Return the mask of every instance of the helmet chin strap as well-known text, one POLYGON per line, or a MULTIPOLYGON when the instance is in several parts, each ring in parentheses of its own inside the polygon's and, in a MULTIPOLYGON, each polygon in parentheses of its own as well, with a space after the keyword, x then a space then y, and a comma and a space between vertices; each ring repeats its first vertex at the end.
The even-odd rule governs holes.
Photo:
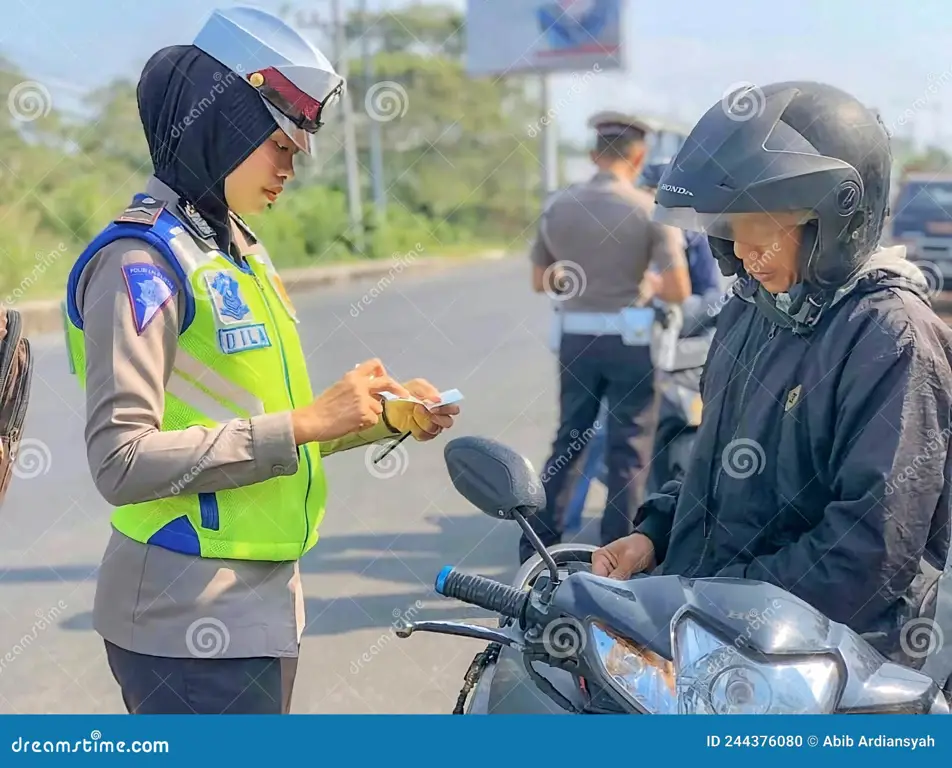
POLYGON ((806 336, 812 333, 824 311, 834 296, 835 291, 818 288, 810 279, 813 264, 819 252, 818 229, 813 222, 805 225, 798 255, 799 273, 802 279, 781 297, 775 296, 759 285, 751 298, 760 310, 773 322, 779 326, 791 330, 797 335, 806 336))

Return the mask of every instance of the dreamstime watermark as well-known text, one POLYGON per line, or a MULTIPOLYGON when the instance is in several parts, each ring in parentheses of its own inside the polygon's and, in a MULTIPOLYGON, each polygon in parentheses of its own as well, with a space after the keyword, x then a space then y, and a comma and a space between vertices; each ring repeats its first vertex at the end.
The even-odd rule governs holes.
MULTIPOLYGON (((535 123, 528 126, 527 132, 528 138, 535 138, 541 131, 542 127, 552 125, 562 110, 571 105, 574 99, 563 97, 558 99, 555 105, 551 108, 535 123)), ((583 74, 573 73, 571 78, 572 82, 568 92, 573 98, 581 94, 581 86, 586 85, 597 75, 602 73, 601 65, 597 63, 591 69, 583 74)))
POLYGON ((202 617, 192 622, 186 631, 186 636, 185 640, 187 649, 192 656, 198 658, 210 658, 222 655, 226 652, 230 644, 230 633, 226 625, 218 619, 213 617, 202 617))
POLYGON ((940 453, 944 454, 948 449, 949 441, 952 436, 952 429, 947 428, 938 433, 934 430, 929 430, 926 434, 928 441, 922 446, 922 450, 913 458, 912 462, 898 472, 893 480, 886 482, 885 489, 885 496, 891 496, 903 485, 910 481, 917 481, 921 478, 919 470, 930 462, 940 453))
POLYGON ((182 493, 188 484, 199 476, 208 465, 212 463, 215 451, 215 446, 207 453, 187 472, 177 481, 173 483, 170 489, 172 496, 176 496, 182 493))
POLYGON ((763 114, 766 104, 766 100, 762 90, 754 84, 745 81, 731 85, 724 93, 721 99, 721 105, 725 114, 729 119, 740 122, 744 122, 758 117, 763 114))
POLYGON ((169 742, 156 740, 148 741, 135 740, 130 742, 108 740, 104 740, 99 729, 90 731, 89 738, 77 739, 73 741, 62 739, 55 741, 49 740, 25 739, 21 736, 11 743, 11 751, 15 753, 35 753, 39 754, 60 753, 93 753, 97 754, 108 753, 169 753, 169 742))
POLYGON ((376 458, 381 455, 386 448, 382 448, 379 444, 370 444, 365 453, 365 465, 369 473, 374 477, 380 479, 391 479, 405 473, 409 465, 409 454, 406 449, 401 443, 375 463, 376 458))
POLYGON ((52 97, 45 85, 36 81, 25 81, 17 84, 9 92, 7 101, 10 114, 19 122, 30 122, 48 115, 52 108, 52 97))
POLYGON ((915 119, 916 115, 924 111, 940 91, 952 82, 952 66, 939 74, 930 73, 927 77, 929 84, 926 88, 889 126, 884 126, 887 133, 891 139, 898 133, 898 129, 902 128, 908 123, 915 119))
POLYGON ((722 454, 722 465, 725 473, 732 478, 740 480, 747 479, 756 474, 762 473, 766 466, 766 456, 763 447, 756 441, 745 438, 740 438, 732 441, 726 446, 722 454))
POLYGON ((733 289, 730 288, 719 296, 717 300, 710 304, 707 309, 708 316, 712 318, 716 317, 730 301, 734 294, 733 289))
POLYGON ((941 627, 933 620, 926 618, 915 618, 904 624, 901 630, 899 639, 901 650, 911 659, 923 659, 941 650, 944 645, 944 634, 941 627))
POLYGON ((584 651, 587 643, 587 634, 583 625, 573 617, 560 617, 548 623, 543 630, 542 639, 542 645, 549 656, 559 659, 564 659, 579 655, 584 651))
POLYGON ((371 663, 397 636, 397 632, 408 625, 416 614, 424 607, 423 602, 418 600, 407 610, 394 609, 392 613, 394 620, 387 632, 383 633, 359 658, 351 663, 350 668, 351 674, 356 675, 360 672, 364 665, 371 663))
POLYGON ((15 661, 38 637, 40 632, 54 625, 62 612, 67 609, 67 604, 61 600, 56 605, 48 610, 37 609, 35 613, 37 619, 33 624, 30 631, 22 636, 18 641, 0 660, 0 672, 15 661))
POLYGON ((34 438, 27 438, 22 440, 18 446, 12 472, 13 476, 22 480, 29 480, 49 473, 52 461, 52 455, 49 446, 42 441, 34 438))
POLYGON ((194 124, 209 107, 214 104, 218 95, 223 95, 227 87, 234 83, 243 79, 240 74, 243 68, 239 64, 234 71, 230 70, 224 75, 219 71, 214 73, 213 78, 216 82, 207 95, 197 102, 179 122, 173 125, 170 134, 173 139, 178 139, 186 129, 194 124))
POLYGON ((9 294, 5 298, 0 306, 5 308, 13 306, 25 296, 33 285, 40 280, 47 270, 67 252, 67 246, 61 242, 55 250, 47 252, 37 252, 34 256, 36 264, 28 275, 22 278, 18 286, 9 294))
POLYGON ((593 425, 580 434, 576 428, 570 431, 571 441, 566 451, 560 454, 549 462, 539 477, 539 482, 544 485, 560 471, 569 465, 575 456, 583 451, 585 447, 596 435, 602 427, 601 423, 596 420, 593 425))
POLYGON ((941 269, 933 262, 916 260, 909 262, 917 268, 922 274, 927 286, 927 291, 930 298, 934 298, 940 294, 944 289, 944 278, 941 269))
POLYGON ((419 255, 423 252, 424 248, 421 243, 417 243, 411 251, 401 255, 393 254, 392 258, 394 263, 387 273, 378 280, 373 287, 356 302, 351 304, 350 311, 351 316, 355 318, 388 288, 392 283, 397 275, 404 271, 409 265, 413 264, 419 255))
POLYGON ((371 119, 378 122, 389 122, 406 114, 409 104, 409 97, 403 86, 393 81, 384 81, 375 84, 368 89, 364 100, 366 112, 371 119))
POLYGON ((587 277, 583 268, 578 263, 570 261, 557 261, 546 268, 542 277, 545 294, 554 301, 565 301, 582 295, 587 287, 587 277))
POLYGON ((735 636, 733 643, 712 656, 707 664, 706 671, 708 675, 715 676, 726 669, 732 666, 740 660, 739 650, 748 645, 754 634, 762 628, 772 626, 777 612, 781 609, 782 605, 780 599, 775 599, 763 610, 752 609, 746 612, 728 612, 728 620, 744 621, 744 629, 735 636))

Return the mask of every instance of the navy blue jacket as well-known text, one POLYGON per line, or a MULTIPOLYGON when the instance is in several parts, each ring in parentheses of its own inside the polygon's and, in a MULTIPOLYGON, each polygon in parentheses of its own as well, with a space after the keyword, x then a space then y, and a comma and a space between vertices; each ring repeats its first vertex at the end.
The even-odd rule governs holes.
POLYGON ((696 577, 737 577, 773 583, 801 598, 831 618, 865 634, 883 654, 916 667, 922 662, 904 658, 899 638, 903 624, 914 617, 945 564, 950 544, 950 437, 952 433, 952 332, 927 304, 927 287, 919 275, 914 285, 888 264, 902 248, 879 252, 878 265, 823 313, 812 335, 800 336, 773 323, 761 308, 735 294, 721 311, 702 381, 703 414, 690 466, 680 487, 669 483, 667 495, 650 497, 639 511, 635 528, 653 540, 662 573, 696 577))

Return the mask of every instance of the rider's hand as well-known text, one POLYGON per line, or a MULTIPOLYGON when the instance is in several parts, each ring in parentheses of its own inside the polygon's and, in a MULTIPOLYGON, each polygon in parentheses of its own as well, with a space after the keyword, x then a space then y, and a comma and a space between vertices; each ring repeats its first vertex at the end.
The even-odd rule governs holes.
POLYGON ((615 541, 610 544, 595 551, 592 557, 592 571, 593 575, 623 580, 630 578, 633 574, 652 569, 656 566, 654 546, 649 538, 639 533, 635 533, 615 541))
POLYGON ((400 397, 410 396, 408 390, 390 377, 379 360, 373 359, 360 364, 316 398, 311 404, 291 411, 296 444, 334 440, 376 426, 384 409, 378 394, 385 391, 400 397))
MULTIPOLYGON (((449 405, 435 408, 431 411, 417 404, 402 402, 384 402, 385 419, 394 429, 402 433, 410 432, 417 441, 428 441, 439 435, 443 429, 450 429, 453 425, 453 417, 461 412, 458 405, 449 405)), ((404 384, 407 391, 414 397, 428 403, 438 403, 440 399, 438 390, 430 383, 423 379, 414 379, 404 384)))

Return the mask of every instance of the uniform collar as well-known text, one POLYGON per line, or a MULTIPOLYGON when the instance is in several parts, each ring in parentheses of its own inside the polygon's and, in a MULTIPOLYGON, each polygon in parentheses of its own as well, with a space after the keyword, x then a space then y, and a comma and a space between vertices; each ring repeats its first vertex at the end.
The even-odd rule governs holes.
POLYGON ((612 171, 600 169, 592 177, 591 181, 596 183, 603 182, 611 182, 618 181, 619 177, 615 175, 612 171))
POLYGON ((154 176, 150 176, 145 187, 145 193, 157 199, 167 203, 169 208, 177 206, 179 199, 179 195, 169 186, 154 176))
MULTIPOLYGON (((167 208, 171 210, 183 223, 191 234, 212 249, 220 250, 213 231, 208 223, 192 205, 182 201, 181 197, 175 190, 153 175, 146 182, 145 193, 165 203, 167 208)), ((230 214, 230 222, 232 233, 232 240, 237 245, 242 241, 250 243, 256 242, 256 238, 246 224, 235 216, 230 214), (242 236, 239 241, 235 239, 236 230, 240 231, 242 236)), ((227 255, 231 260, 234 256, 229 253, 227 255)))

